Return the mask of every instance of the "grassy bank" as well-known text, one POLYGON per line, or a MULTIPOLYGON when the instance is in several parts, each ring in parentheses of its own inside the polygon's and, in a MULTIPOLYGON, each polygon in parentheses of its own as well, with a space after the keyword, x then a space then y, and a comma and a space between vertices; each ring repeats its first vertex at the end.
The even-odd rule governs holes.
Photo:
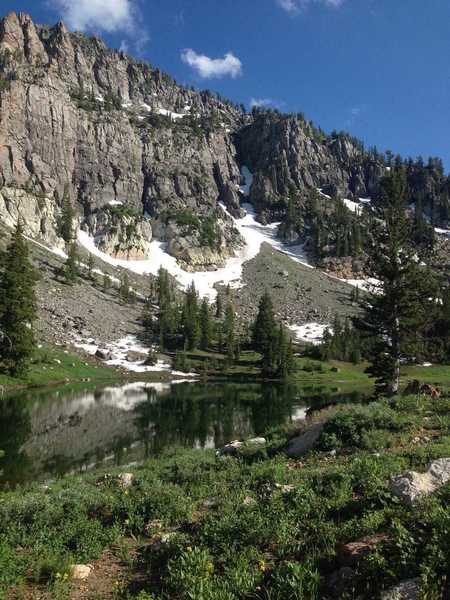
MULTIPOLYGON (((368 364, 363 362, 358 364, 332 360, 328 361, 322 361, 306 357, 295 357, 295 369, 292 380, 301 384, 315 383, 322 384, 351 384, 370 387, 374 381, 365 372, 368 364)), ((226 377, 232 379, 256 379, 261 378, 260 355, 252 351, 243 351, 239 359, 232 364, 228 361, 226 355, 217 351, 213 352, 198 351, 187 353, 186 357, 190 368, 209 377, 226 377)), ((450 387, 450 365, 433 365, 428 367, 417 365, 410 365, 402 367, 401 374, 402 384, 406 384, 409 380, 416 379, 448 388, 450 387)))
POLYGON ((23 377, 13 377, 0 373, 0 385, 7 389, 42 386, 60 383, 71 383, 86 380, 110 381, 118 378, 117 372, 113 369, 104 366, 99 362, 92 359, 83 359, 76 355, 55 347, 44 347, 36 350, 30 369, 23 377))
POLYGON ((445 578, 450 571, 450 484, 409 508, 389 491, 389 477, 410 468, 422 471, 431 459, 450 456, 450 398, 407 397, 373 404, 329 408, 314 419, 324 418, 327 422, 315 448, 299 459, 287 459, 284 452, 287 439, 296 432, 283 428, 267 432, 267 448, 242 452, 239 457, 216 458, 214 451, 176 450, 130 470, 134 476, 131 487, 122 486, 115 470, 61 479, 44 488, 39 486, 0 495, 0 588, 5 598, 115 598, 217 600, 247 599, 377 598, 380 592, 400 580, 421 577, 423 598, 439 600, 447 584, 445 578), (384 534, 380 542, 342 573, 341 545, 375 534, 384 534), (70 564, 89 563, 94 567, 88 579, 82 583, 70 581, 70 564))

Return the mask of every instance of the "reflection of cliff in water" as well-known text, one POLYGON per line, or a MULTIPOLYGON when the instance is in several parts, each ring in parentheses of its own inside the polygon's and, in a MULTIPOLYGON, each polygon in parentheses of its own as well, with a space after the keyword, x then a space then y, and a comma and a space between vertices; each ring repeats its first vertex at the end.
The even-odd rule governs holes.
MULTIPOLYGON (((0 447, 6 454, 0 461, 0 482, 14 484, 88 469, 106 464, 117 465, 140 461, 169 447, 178 446, 201 448, 214 448, 234 439, 262 433, 272 427, 303 416, 309 400, 292 385, 262 384, 243 384, 183 383, 175 385, 166 384, 132 383, 122 386, 73 392, 65 389, 48 392, 29 392, 0 401, 0 447)), ((320 404, 321 394, 312 390, 308 393, 320 404)))

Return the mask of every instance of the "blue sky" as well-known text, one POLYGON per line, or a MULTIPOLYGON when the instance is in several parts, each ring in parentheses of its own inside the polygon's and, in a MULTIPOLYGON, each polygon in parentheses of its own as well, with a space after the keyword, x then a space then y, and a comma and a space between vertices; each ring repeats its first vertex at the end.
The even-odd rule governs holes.
POLYGON ((122 47, 168 72, 182 83, 215 90, 248 107, 252 101, 274 106, 286 111, 301 111, 326 131, 345 129, 369 144, 406 155, 441 156, 450 171, 450 0, 276 0, 2 0, 2 10, 28 11, 39 22, 53 23, 62 17, 70 27, 98 33, 112 46, 122 47))

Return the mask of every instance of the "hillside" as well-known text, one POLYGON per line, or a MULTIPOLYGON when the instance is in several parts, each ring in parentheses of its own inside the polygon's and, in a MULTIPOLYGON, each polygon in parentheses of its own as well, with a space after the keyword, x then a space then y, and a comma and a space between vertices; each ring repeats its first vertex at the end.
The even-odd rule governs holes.
MULTIPOLYGON (((147 295, 145 276, 156 275, 160 265, 164 266, 185 290, 193 279, 201 295, 213 300, 219 288, 231 284, 236 290, 238 311, 243 319, 254 312, 256 301, 266 286, 277 296, 277 310, 287 325, 297 326, 310 322, 330 322, 334 313, 350 314, 350 287, 336 281, 321 285, 322 277, 309 276, 304 267, 318 267, 341 279, 360 279, 365 230, 369 227, 367 206, 378 201, 378 182, 400 158, 365 149, 361 143, 345 133, 326 134, 301 115, 254 109, 252 113, 208 91, 198 92, 180 85, 156 67, 135 60, 121 51, 108 49, 100 39, 69 32, 62 22, 52 27, 36 25, 28 15, 11 13, 0 21, 0 223, 11 228, 20 216, 30 239, 46 247, 35 252, 39 264, 44 248, 54 255, 50 260, 61 262, 65 245, 61 235, 61 214, 68 203, 76 213, 78 245, 96 256, 99 273, 131 271, 138 294, 147 295), (286 268, 269 259, 264 271, 252 267, 265 243, 290 259, 286 268), (279 295, 279 274, 295 269, 296 294, 279 295), (322 300, 314 308, 314 298, 320 296, 322 300), (322 301, 323 286, 328 296, 322 301)), ((419 241, 434 235, 443 246, 441 264, 448 258, 449 181, 438 159, 406 161, 413 208, 420 217, 419 241)))

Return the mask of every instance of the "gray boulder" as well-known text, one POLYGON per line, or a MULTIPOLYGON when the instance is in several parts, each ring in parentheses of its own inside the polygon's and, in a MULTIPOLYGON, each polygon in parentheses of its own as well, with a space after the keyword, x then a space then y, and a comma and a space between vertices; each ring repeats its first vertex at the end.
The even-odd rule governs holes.
POLYGON ((308 452, 314 445, 318 439, 323 429, 323 423, 320 423, 313 425, 306 431, 298 436, 291 439, 287 447, 286 452, 287 456, 291 458, 297 458, 302 456, 308 452))
POLYGON ((405 504, 412 505, 417 498, 434 492, 450 480, 450 458, 443 458, 431 462, 428 467, 427 471, 423 473, 412 471, 408 471, 402 474, 392 477, 390 483, 390 490, 396 495, 402 499, 405 504))
POLYGON ((419 598, 420 590, 420 580, 417 578, 401 582, 401 583, 396 586, 385 592, 381 595, 381 600, 416 600, 419 598))

